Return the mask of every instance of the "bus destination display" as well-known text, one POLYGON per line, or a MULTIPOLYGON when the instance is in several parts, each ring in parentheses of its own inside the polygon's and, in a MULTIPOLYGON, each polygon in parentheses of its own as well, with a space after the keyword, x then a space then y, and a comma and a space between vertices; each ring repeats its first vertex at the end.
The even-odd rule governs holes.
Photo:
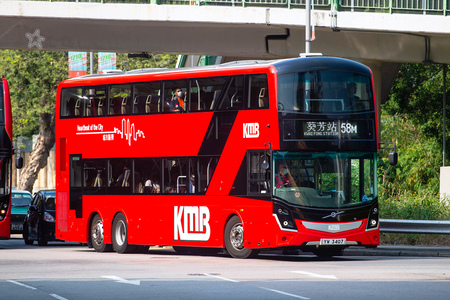
POLYGON ((285 119, 283 122, 283 132, 284 140, 333 140, 374 140, 375 136, 373 121, 368 119, 364 120, 339 120, 333 119, 325 120, 315 119, 317 120, 285 119))
POLYGON ((303 128, 303 136, 306 138, 338 138, 341 134, 351 138, 355 138, 358 137, 358 126, 357 122, 341 121, 304 121, 303 128))

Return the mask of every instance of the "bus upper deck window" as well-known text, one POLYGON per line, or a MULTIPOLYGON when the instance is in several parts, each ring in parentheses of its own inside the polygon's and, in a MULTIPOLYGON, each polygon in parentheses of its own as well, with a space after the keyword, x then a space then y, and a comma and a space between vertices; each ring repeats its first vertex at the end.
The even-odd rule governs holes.
POLYGON ((312 72, 287 74, 279 76, 278 85, 278 99, 279 103, 277 108, 281 111, 291 111, 314 114, 331 113, 339 114, 345 112, 374 111, 374 101, 370 76, 343 71, 310 71, 312 72))
POLYGON ((108 115, 126 115, 131 113, 132 102, 131 97, 132 97, 131 88, 131 84, 125 84, 123 85, 114 85, 110 86, 109 93, 109 104, 108 115))

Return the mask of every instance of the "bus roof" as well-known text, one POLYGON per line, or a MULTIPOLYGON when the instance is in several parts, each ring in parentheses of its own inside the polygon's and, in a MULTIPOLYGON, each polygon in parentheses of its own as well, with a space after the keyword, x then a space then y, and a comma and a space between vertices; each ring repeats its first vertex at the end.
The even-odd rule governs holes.
MULTIPOLYGON (((217 65, 199 66, 180 68, 147 68, 128 71, 115 70, 100 74, 87 75, 73 78, 63 81, 72 86, 76 81, 112 78, 116 79, 131 76, 160 75, 181 72, 191 73, 205 71, 219 70, 248 69, 257 69, 266 68, 272 65, 276 69, 278 74, 297 72, 316 70, 327 70, 340 69, 344 68, 354 72, 363 73, 370 72, 368 67, 356 62, 345 59, 332 57, 313 56, 307 57, 290 58, 273 60, 246 60, 229 62, 217 65)), ((96 84, 91 81, 90 84, 96 84)))

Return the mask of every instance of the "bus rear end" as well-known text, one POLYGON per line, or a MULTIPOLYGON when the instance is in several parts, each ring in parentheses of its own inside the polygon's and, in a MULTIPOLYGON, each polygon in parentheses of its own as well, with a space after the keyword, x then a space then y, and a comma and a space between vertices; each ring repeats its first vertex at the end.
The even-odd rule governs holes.
POLYGON ((4 79, 0 79, 0 156, 0 239, 9 239, 10 235, 10 227, 11 219, 10 215, 11 191, 11 166, 12 144, 12 118, 10 98, 9 90, 7 81, 4 79))

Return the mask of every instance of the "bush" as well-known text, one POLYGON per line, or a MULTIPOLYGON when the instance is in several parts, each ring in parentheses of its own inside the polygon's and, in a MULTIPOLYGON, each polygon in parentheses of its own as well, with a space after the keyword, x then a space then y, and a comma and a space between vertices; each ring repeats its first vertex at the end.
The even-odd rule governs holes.
MULTIPOLYGON (((450 220, 450 208, 448 199, 441 200, 439 194, 439 168, 442 162, 442 151, 442 147, 436 139, 430 137, 423 133, 420 126, 416 125, 404 115, 388 116, 382 116, 382 136, 388 136, 392 141, 396 141, 399 158, 397 166, 390 166, 387 159, 387 151, 380 151, 378 158, 378 187, 380 218, 385 219, 431 220, 450 220)), ((448 237, 444 235, 394 234, 381 234, 381 244, 431 245, 450 245, 448 237)))
POLYGON ((413 192, 405 191, 404 194, 387 197, 381 194, 379 198, 380 213, 380 217, 386 219, 398 219, 421 220, 446 220, 450 219, 450 210, 446 200, 440 200, 439 194, 436 194, 426 189, 419 189, 419 192, 413 192))
MULTIPOLYGON (((384 219, 398 219, 421 220, 450 220, 450 207, 448 199, 440 199, 439 195, 426 189, 419 189, 419 191, 414 193, 406 192, 404 194, 388 197, 379 196, 380 217, 384 219)), ((381 236, 381 244, 396 244, 411 245, 434 246, 450 246, 450 240, 447 235, 417 234, 392 234, 383 233, 381 236)))

